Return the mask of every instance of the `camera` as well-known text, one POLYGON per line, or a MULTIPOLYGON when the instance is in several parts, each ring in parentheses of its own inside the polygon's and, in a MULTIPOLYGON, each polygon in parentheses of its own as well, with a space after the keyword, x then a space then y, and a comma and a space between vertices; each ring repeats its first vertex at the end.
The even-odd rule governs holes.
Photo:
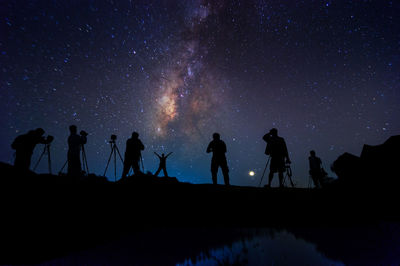
POLYGON ((46 141, 48 144, 51 143, 54 139, 54 137, 50 135, 48 135, 46 139, 46 141))
POLYGON ((82 130, 81 129, 80 134, 81 136, 85 136, 85 138, 88 134, 86 131, 82 130))
POLYGON ((110 138, 109 144, 110 143, 115 143, 115 142, 117 138, 117 136, 113 134, 112 134, 110 138))

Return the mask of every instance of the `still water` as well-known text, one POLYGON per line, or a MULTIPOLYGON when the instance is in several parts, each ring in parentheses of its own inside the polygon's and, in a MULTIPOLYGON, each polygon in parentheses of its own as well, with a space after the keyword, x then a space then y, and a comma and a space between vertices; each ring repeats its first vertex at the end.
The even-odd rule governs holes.
POLYGON ((172 228, 144 229, 139 232, 132 233, 87 250, 73 253, 61 258, 42 263, 41 265, 400 265, 400 226, 396 223, 380 223, 373 225, 352 227, 318 228, 188 228, 172 228))
POLYGON ((265 265, 297 265, 301 264, 308 265, 345 265, 341 262, 327 258, 316 249, 316 245, 307 242, 301 239, 297 239, 291 234, 285 231, 280 232, 268 235, 256 236, 249 239, 237 241, 230 245, 226 245, 220 248, 213 249, 201 254, 196 259, 187 259, 181 263, 177 263, 177 265, 265 265))

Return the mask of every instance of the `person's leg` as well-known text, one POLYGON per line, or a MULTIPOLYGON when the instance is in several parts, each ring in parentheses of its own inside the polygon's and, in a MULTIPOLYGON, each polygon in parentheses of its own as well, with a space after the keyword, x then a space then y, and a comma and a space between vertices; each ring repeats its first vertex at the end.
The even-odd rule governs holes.
POLYGON ((160 172, 162 168, 161 167, 160 165, 159 167, 155 173, 154 176, 158 176, 158 175, 160 172))
POLYGON ((129 172, 130 169, 132 164, 130 159, 125 157, 123 170, 122 177, 123 178, 125 178, 129 172))
POLYGON ((223 172, 224 181, 225 185, 229 186, 230 185, 229 180, 229 170, 227 164, 227 162, 226 161, 221 164, 222 174, 223 172))
POLYGON ((323 175, 321 172, 318 176, 317 174, 316 180, 317 178, 316 182, 317 180, 318 188, 321 188, 322 184, 321 186, 322 177, 323 179, 323 175))
POLYGON ((135 159, 133 162, 133 166, 134 174, 136 175, 141 173, 139 163, 139 159, 135 159))
POLYGON ((211 167, 212 180, 214 185, 218 184, 217 183, 217 179, 218 165, 216 161, 212 160, 211 167))
POLYGON ((81 161, 79 153, 76 157, 76 171, 78 175, 82 175, 82 172, 81 161))
POLYGON ((165 166, 163 167, 164 177, 168 177, 168 174, 165 166))
POLYGON ((74 154, 70 154, 68 157, 68 175, 75 176, 80 176, 81 174, 81 165, 79 153, 78 155, 74 154))
POLYGON ((272 170, 271 169, 269 173, 268 186, 271 187, 272 179, 273 181, 273 176, 274 174, 272 170))
POLYGON ((68 157, 67 168, 67 175, 72 175, 73 173, 73 163, 70 157, 68 157))
POLYGON ((279 177, 279 180, 280 188, 283 188, 283 177, 284 179, 283 171, 279 171, 279 175, 278 173, 279 177))
POLYGON ((21 156, 19 152, 17 151, 16 151, 15 155, 14 166, 18 169, 22 169, 20 168, 22 164, 21 161, 21 156))
POLYGON ((218 184, 217 183, 217 172, 216 171, 212 171, 212 180, 214 185, 218 184))
POLYGON ((29 170, 30 168, 31 162, 32 154, 29 154, 26 159, 25 164, 25 169, 29 170))
POLYGON ((14 165, 18 170, 23 171, 28 171, 30 167, 30 158, 29 154, 27 154, 19 152, 19 154, 17 151, 15 160, 14 165))
POLYGON ((313 181, 315 188, 318 188, 319 187, 317 178, 314 173, 312 176, 311 174, 311 177, 313 181))
POLYGON ((271 187, 272 182, 274 175, 275 172, 277 172, 276 158, 271 156, 270 163, 270 170, 269 175, 268 186, 271 187))

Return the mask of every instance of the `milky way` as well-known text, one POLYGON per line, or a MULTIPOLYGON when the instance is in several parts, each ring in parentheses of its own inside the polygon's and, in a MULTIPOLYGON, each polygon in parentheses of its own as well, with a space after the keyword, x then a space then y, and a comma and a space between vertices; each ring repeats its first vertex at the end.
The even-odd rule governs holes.
MULTIPOLYGON (((86 148, 90 171, 102 175, 110 150, 108 141, 111 134, 117 134, 117 144, 123 153, 126 139, 137 130, 146 147, 143 156, 146 171, 156 171, 158 160, 152 152, 175 152, 168 160, 168 172, 182 181, 210 183, 210 156, 205 150, 213 132, 219 132, 229 148, 227 155, 232 185, 258 185, 267 157, 263 154, 266 144, 260 138, 274 126, 286 140, 292 161, 295 182, 301 186, 308 185, 308 153, 313 148, 323 161, 326 170, 339 155, 347 151, 359 155, 364 143, 378 144, 399 133, 400 99, 400 4, 396 1, 208 1, 192 0, 188 1, 23 1, 3 1, 0 5, 0 97, 2 122, 0 160, 11 163, 14 156, 10 144, 17 135, 39 126, 55 137, 52 147, 53 169, 61 168, 66 158, 68 127, 72 123, 89 132, 86 148), (248 174, 252 169, 254 176, 248 174)), ((35 150, 33 161, 37 160, 43 146, 35 150)), ((46 172, 46 165, 42 162, 37 171, 46 172)))
POLYGON ((166 67, 161 69, 161 82, 156 100, 155 129, 157 134, 163 136, 169 136, 168 131, 174 132, 178 130, 190 138, 195 138, 202 134, 201 128, 209 124, 209 118, 215 118, 214 113, 219 111, 217 105, 222 105, 223 101, 218 96, 215 92, 217 91, 217 85, 210 71, 203 63, 203 59, 207 53, 207 47, 202 47, 200 43, 200 31, 204 30, 206 25, 207 17, 218 10, 210 4, 198 2, 193 2, 187 9, 184 24, 178 46, 173 53, 173 61, 166 67), (178 129, 170 128, 168 126, 176 120, 180 120, 184 121, 178 129))

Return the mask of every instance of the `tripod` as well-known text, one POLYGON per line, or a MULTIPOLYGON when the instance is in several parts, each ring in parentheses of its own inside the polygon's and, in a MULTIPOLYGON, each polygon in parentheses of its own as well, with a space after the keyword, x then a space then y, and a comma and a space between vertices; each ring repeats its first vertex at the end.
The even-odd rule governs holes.
POLYGON ((258 186, 259 188, 261 184, 265 174, 267 168, 271 158, 271 156, 269 156, 265 167, 260 181, 258 186))
POLYGON ((48 168, 49 174, 52 174, 51 165, 50 147, 50 143, 46 143, 48 144, 45 144, 43 151, 40 156, 38 160, 33 169, 33 171, 35 171, 41 160, 44 155, 47 155, 48 159, 48 168))
POLYGON ((313 181, 311 175, 309 175, 308 184, 308 189, 311 189, 313 186, 313 181))
POLYGON ((286 174, 283 181, 283 186, 285 186, 286 181, 288 178, 293 189, 295 186, 293 182, 291 176, 292 178, 292 171, 290 165, 287 165, 285 166, 286 170, 286 174))
POLYGON ((109 142, 111 147, 111 151, 105 170, 103 175, 104 177, 106 173, 112 156, 114 157, 114 179, 116 183, 116 164, 117 158, 116 160, 116 155, 118 152, 119 158, 120 158, 122 163, 124 164, 124 162, 117 146, 115 142, 113 140, 109 142))
MULTIPOLYGON (((83 171, 87 174, 89 174, 89 170, 87 160, 86 154, 84 148, 84 144, 81 144, 81 148, 82 158, 83 171)), ((67 159, 60 170, 58 174, 61 175, 64 169, 68 163, 68 157, 67 159)))
POLYGON ((141 154, 140 156, 141 163, 142 169, 143 174, 144 172, 144 167, 143 158, 141 154))
POLYGON ((87 176, 89 173, 89 171, 87 159, 84 147, 84 144, 81 144, 82 159, 83 171, 86 172, 87 176))

